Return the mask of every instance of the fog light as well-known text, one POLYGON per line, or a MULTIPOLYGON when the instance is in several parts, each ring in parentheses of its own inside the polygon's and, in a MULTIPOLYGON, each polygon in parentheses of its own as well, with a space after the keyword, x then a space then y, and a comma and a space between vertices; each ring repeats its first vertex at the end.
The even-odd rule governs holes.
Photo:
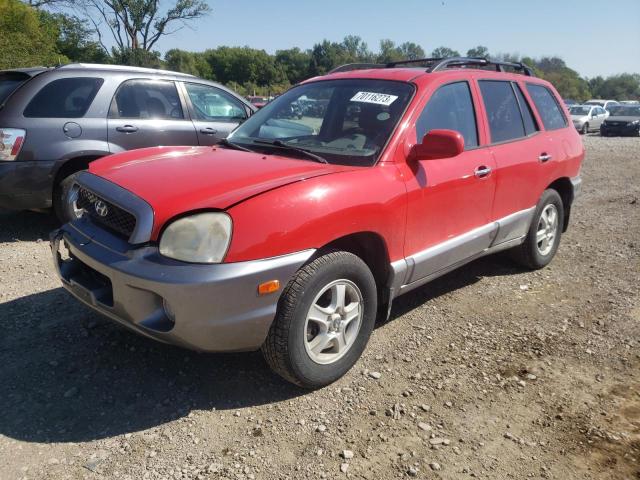
POLYGON ((163 308, 166 315, 171 322, 175 323, 175 313, 169 304, 166 299, 163 299, 163 308))

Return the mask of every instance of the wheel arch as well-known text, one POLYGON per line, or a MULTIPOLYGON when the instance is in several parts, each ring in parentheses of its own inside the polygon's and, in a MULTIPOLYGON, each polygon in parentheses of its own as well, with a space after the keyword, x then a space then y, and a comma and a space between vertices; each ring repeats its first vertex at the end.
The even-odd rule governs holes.
POLYGON ((55 172, 53 182, 53 189, 55 189, 63 179, 72 174, 81 170, 87 169, 90 163, 109 154, 110 153, 97 153, 85 154, 76 156, 60 161, 55 172))
POLYGON ((568 229, 571 208, 574 198, 574 194, 573 185, 568 177, 562 177, 557 179, 547 186, 546 189, 552 189, 558 192, 562 200, 564 213, 563 224, 563 234, 568 229))
POLYGON ((357 256, 362 259, 371 271, 375 279, 378 295, 378 311, 386 313, 388 309, 390 298, 388 286, 388 281, 390 270, 390 262, 387 244, 383 236, 376 232, 370 231, 362 231, 348 234, 333 240, 319 248, 309 261, 314 259, 331 251, 347 251, 357 256))

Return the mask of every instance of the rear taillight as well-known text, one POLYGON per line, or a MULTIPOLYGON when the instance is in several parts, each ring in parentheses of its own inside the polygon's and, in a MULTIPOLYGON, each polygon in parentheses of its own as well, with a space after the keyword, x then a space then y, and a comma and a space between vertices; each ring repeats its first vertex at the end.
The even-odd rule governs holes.
POLYGON ((4 128, 0 128, 0 161, 13 161, 20 152, 26 135, 26 131, 21 129, 4 128))

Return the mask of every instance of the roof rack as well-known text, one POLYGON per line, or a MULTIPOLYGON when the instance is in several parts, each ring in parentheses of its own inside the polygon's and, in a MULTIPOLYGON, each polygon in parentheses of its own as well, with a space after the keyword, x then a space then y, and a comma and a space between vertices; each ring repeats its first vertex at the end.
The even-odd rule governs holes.
POLYGON ((123 71, 143 73, 148 73, 169 75, 193 77, 193 75, 173 71, 131 66, 108 64, 75 63, 60 65, 55 68, 62 69, 71 69, 75 68, 86 69, 93 69, 113 71, 123 71))
POLYGON ((490 60, 490 59, 482 57, 452 57, 450 58, 442 59, 429 67, 428 72, 430 73, 443 70, 450 67, 461 67, 477 65, 478 66, 495 66, 496 72, 505 72, 505 67, 512 68, 518 72, 520 72, 527 76, 534 76, 532 69, 521 62, 506 62, 490 60))
POLYGON ((395 68, 399 66, 410 64, 426 64, 426 72, 431 73, 453 67, 467 67, 472 66, 485 67, 494 66, 497 72, 505 72, 505 68, 512 68, 517 72, 529 76, 534 76, 532 69, 526 65, 520 62, 504 62, 491 60, 483 57, 453 57, 449 58, 428 58, 405 60, 390 62, 385 64, 367 63, 355 63, 342 65, 330 71, 329 74, 366 69, 372 69, 395 68))

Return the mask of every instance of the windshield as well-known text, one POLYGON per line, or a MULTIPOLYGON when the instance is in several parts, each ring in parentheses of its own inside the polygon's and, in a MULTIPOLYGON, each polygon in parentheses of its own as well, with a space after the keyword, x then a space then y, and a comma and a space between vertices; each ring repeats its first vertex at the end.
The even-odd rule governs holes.
POLYGON ((609 111, 612 116, 640 116, 640 106, 612 106, 609 111))
POLYGON ((16 72, 5 72, 0 74, 0 104, 1 106, 11 93, 12 93, 23 83, 30 78, 28 75, 22 73, 16 72))
POLYGON ((368 79, 349 79, 313 82, 295 87, 277 98, 247 120, 228 137, 229 141, 252 150, 273 150, 273 144, 279 145, 277 153, 286 153, 287 146, 300 150, 305 150, 323 158, 330 163, 361 166, 372 166, 377 160, 413 94, 414 88, 410 83, 368 79))
POLYGON ((570 107, 570 113, 571 115, 582 116, 588 115, 592 107, 588 106, 572 106, 574 107, 570 107))

